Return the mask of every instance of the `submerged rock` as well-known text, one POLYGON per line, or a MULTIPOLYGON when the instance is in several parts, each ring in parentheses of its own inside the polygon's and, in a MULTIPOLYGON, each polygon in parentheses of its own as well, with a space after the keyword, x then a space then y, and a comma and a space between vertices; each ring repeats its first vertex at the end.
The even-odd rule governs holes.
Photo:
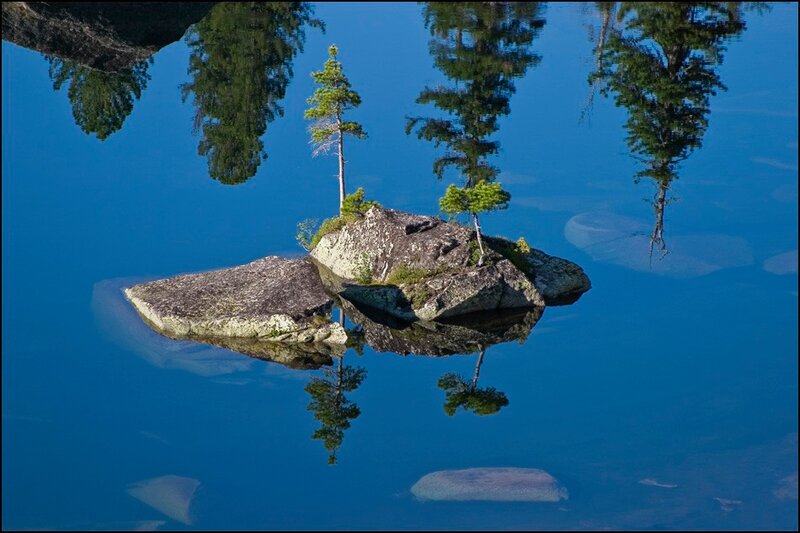
POLYGON ((156 330, 170 337, 206 341, 214 337, 256 338, 287 343, 308 343, 345 344, 347 337, 341 325, 329 319, 333 300, 324 290, 314 265, 308 259, 287 259, 271 256, 241 266, 196 274, 188 274, 141 284, 125 289, 125 294, 140 314, 156 330))
POLYGON ((638 481, 638 483, 642 485, 662 488, 666 488, 671 489, 679 487, 677 484, 660 482, 652 478, 645 478, 638 481))
POLYGON ((441 500, 464 501, 473 500, 504 501, 555 502, 568 498, 567 490, 559 485, 556 479, 543 470, 526 468, 472 468, 470 469, 437 471, 424 476, 412 486, 411 491, 419 500, 441 500))
POLYGON ((174 520, 183 524, 191 525, 193 521, 190 511, 191 502, 200 483, 197 479, 173 475, 166 475, 160 477, 144 480, 131 484, 126 491, 129 495, 162 513, 174 520))
POLYGON ((2 38, 21 46, 107 72, 116 72, 127 69, 148 58, 159 49, 180 39, 190 25, 202 19, 217 2, 2 2, 2 38))
POLYGON ((724 269, 750 265, 754 262, 750 245, 743 239, 729 235, 710 233, 671 236, 667 239, 668 255, 656 254, 652 258, 649 252, 651 225, 642 220, 609 212, 596 211, 578 214, 568 220, 564 228, 564 235, 570 243, 588 254, 597 261, 614 264, 633 270, 676 278, 688 278, 702 276, 724 269))
POLYGON ((792 274, 796 274, 798 271, 798 250, 792 250, 787 252, 786 252, 769 257, 763 263, 764 270, 770 273, 779 275, 792 274))
POLYGON ((780 500, 785 501, 798 500, 798 473, 796 472, 781 479, 778 484, 778 487, 772 491, 773 495, 780 500))
POLYGON ((487 238, 487 255, 483 266, 475 266, 474 232, 466 227, 436 218, 372 206, 365 216, 321 238, 310 254, 328 272, 321 272, 328 288, 349 300, 380 309, 404 320, 437 320, 476 312, 540 306, 574 300, 590 288, 590 282, 581 268, 570 262, 536 251, 526 254, 510 254, 505 239, 487 238))

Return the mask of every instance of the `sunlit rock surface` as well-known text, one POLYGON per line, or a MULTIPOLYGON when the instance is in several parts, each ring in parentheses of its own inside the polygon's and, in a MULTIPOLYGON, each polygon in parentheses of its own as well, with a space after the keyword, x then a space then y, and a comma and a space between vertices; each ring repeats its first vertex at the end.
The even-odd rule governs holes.
POLYGON ((324 290, 314 265, 308 259, 287 259, 271 256, 241 266, 196 274, 188 274, 141 284, 125 289, 125 294, 141 315, 156 330, 170 337, 202 340, 209 337, 231 337, 252 338, 287 343, 312 343, 343 344, 347 341, 344 329, 337 323, 330 321, 329 316, 333 300, 324 290))
POLYGON ((360 327, 364 342, 376 351, 396 353, 402 355, 412 354, 417 355, 442 356, 473 353, 477 352, 495 344, 512 341, 524 342, 531 330, 542 315, 543 308, 533 308, 521 311, 501 313, 496 312, 462 316, 454 323, 420 321, 406 322, 394 319, 391 315, 369 308, 359 308, 346 300, 342 300, 340 304, 349 318, 360 327))
POLYGON ((178 522, 189 525, 193 522, 190 512, 191 503, 195 493, 200 484, 198 480, 191 478, 173 475, 167 475, 137 482, 127 487, 127 493, 131 496, 178 522))
POLYGON ((177 339, 156 331, 142 318, 126 299, 123 290, 141 279, 127 278, 118 278, 96 282, 92 295, 92 307, 98 327, 110 340, 136 353, 157 367, 181 369, 198 375, 210 377, 249 372, 254 368, 255 361, 237 354, 277 363, 293 369, 313 369, 333 364, 332 356, 341 355, 346 348, 341 344, 313 343, 286 343, 254 338, 218 337, 194 338, 190 340, 177 339))
POLYGON ((180 39, 190 25, 202 19, 216 2, 2 2, 2 38, 21 46, 107 72, 115 72, 127 69, 148 58, 159 49, 180 39))
POLYGON ((543 470, 526 468, 473 468, 469 469, 437 471, 424 476, 412 486, 411 493, 421 500, 444 500, 463 501, 470 500, 503 501, 552 502, 568 499, 568 491, 559 484, 555 478, 543 470))
MULTIPOLYGON (((487 259, 483 267, 473 266, 474 251, 470 246, 474 231, 460 225, 437 218, 377 207, 373 207, 360 219, 324 236, 312 251, 311 256, 334 276, 340 278, 337 292, 347 299, 384 310, 402 319, 436 320, 482 311, 540 306, 563 299, 574 299, 591 287, 588 279, 579 266, 537 251, 528 255, 529 271, 523 272, 499 253, 487 247, 487 259), (425 273, 423 279, 386 285, 400 268, 425 273), (353 280, 363 279, 366 275, 372 284, 357 283, 353 280)), ((487 238, 487 246, 493 241, 487 238)))
POLYGON ((749 265, 754 262, 750 246, 744 239, 722 234, 706 234, 672 235, 667 227, 664 238, 669 252, 665 257, 659 250, 654 250, 652 258, 649 253, 650 237, 653 227, 641 220, 609 212, 596 211, 579 214, 569 219, 564 228, 564 235, 570 243, 586 252, 595 260, 618 265, 634 270, 648 272, 678 278, 687 278, 700 276, 724 269, 749 265))

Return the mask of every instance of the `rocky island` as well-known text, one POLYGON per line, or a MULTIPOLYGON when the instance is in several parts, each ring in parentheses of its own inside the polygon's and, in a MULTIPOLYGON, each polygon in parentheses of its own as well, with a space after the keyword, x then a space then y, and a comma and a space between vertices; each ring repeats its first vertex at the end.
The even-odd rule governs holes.
POLYGON ((318 233, 309 257, 292 259, 271 256, 240 266, 203 273, 182 275, 126 287, 125 295, 145 321, 158 332, 172 338, 197 340, 211 344, 232 346, 232 339, 332 347, 346 345, 349 337, 342 324, 331 319, 334 304, 344 310, 366 333, 379 349, 398 345, 400 353, 451 353, 522 337, 536 322, 544 306, 571 303, 591 287, 589 279, 578 265, 533 249, 523 253, 510 241, 497 237, 484 238, 490 247, 483 265, 477 266, 472 229, 439 218, 372 206, 366 213, 318 233), (449 343, 440 342, 444 337, 453 337, 449 343))

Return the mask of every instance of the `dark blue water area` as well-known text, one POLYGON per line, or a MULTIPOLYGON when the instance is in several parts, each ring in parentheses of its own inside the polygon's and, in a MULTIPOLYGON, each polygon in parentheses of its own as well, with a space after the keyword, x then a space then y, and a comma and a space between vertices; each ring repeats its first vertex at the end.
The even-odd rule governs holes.
POLYGON ((682 163, 666 213, 664 237, 671 254, 647 258, 647 237, 652 227, 654 186, 649 180, 633 183, 639 166, 625 144, 626 111, 598 93, 587 119, 578 121, 590 90, 586 78, 594 62, 586 28, 597 16, 574 4, 548 4, 545 26, 533 47, 543 60, 518 81, 509 116, 500 119, 499 179, 513 195, 510 209, 483 217, 486 233, 525 238, 532 246, 582 265, 593 285, 574 305, 547 308, 525 342, 489 347, 480 372, 481 385, 495 387, 510 400, 496 415, 445 414, 438 379, 448 371, 471 376, 477 354, 436 357, 348 351, 343 362, 368 370, 362 385, 347 396, 360 407, 331 467, 321 442, 309 438, 317 427, 304 386, 321 370, 295 370, 218 348, 163 338, 143 324, 121 294, 121 288, 142 280, 237 265, 268 255, 301 256, 294 229, 302 218, 332 216, 337 210, 336 158, 312 157, 302 112, 314 87, 308 73, 321 67, 333 42, 363 103, 353 114, 370 136, 348 144, 349 187, 360 186, 387 207, 432 214, 449 180, 437 181, 430 170, 438 149, 403 132, 405 116, 426 111, 414 101, 424 85, 443 81, 428 52, 429 34, 417 4, 322 4, 314 12, 328 26, 325 34, 310 28, 283 103, 285 114, 270 124, 263 138, 268 157, 248 182, 230 187, 211 180, 191 129, 194 109, 179 98, 190 49, 181 41, 156 53, 150 81, 121 130, 101 142, 76 127, 65 91, 54 91, 42 55, 6 42, 2 46, 2 500, 4 529, 250 529, 681 529, 797 529, 798 338, 797 333, 797 4, 775 4, 766 14, 747 13, 747 30, 730 43, 718 73, 728 89, 711 97, 709 125, 701 148, 682 163), (413 495, 410 488, 426 474, 449 470, 502 467, 542 469, 557 479, 569 494, 559 502, 433 501, 413 495))

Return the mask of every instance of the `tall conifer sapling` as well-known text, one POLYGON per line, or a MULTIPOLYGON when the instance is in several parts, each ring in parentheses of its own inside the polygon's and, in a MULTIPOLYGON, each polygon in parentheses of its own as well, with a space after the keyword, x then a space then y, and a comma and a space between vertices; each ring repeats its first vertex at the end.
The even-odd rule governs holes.
POLYGON ((357 107, 362 102, 359 94, 352 89, 349 81, 343 71, 342 64, 337 60, 338 48, 332 44, 329 48, 329 57, 321 71, 312 72, 311 76, 319 86, 307 102, 311 107, 304 112, 305 119, 316 121, 310 127, 311 141, 315 146, 314 155, 328 152, 335 146, 337 147, 339 170, 339 190, 340 212, 343 206, 346 194, 345 189, 344 158, 343 138, 346 133, 361 139, 366 138, 367 134, 359 123, 352 121, 345 121, 343 116, 345 111, 357 107))

